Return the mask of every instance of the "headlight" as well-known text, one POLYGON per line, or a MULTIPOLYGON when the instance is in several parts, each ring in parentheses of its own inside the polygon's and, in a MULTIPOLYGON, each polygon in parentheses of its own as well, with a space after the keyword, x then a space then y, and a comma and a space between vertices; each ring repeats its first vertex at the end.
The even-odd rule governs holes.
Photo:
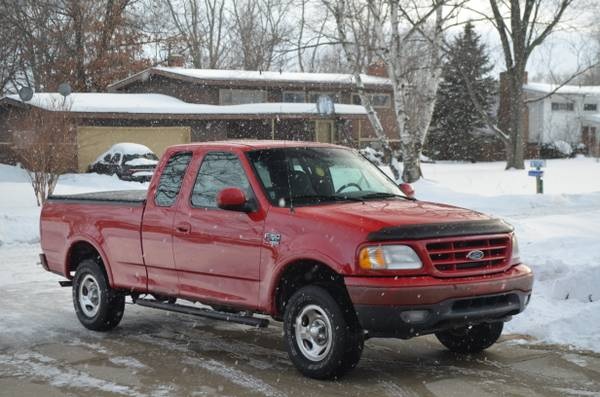
POLYGON ((359 266, 364 269, 375 270, 411 270, 422 268, 422 263, 415 251, 411 247, 404 245, 379 245, 381 246, 364 247, 359 254, 359 266))
POLYGON ((512 253, 511 258, 512 262, 518 261, 520 256, 518 243, 517 240, 516 235, 517 234, 513 233, 512 238, 512 253))

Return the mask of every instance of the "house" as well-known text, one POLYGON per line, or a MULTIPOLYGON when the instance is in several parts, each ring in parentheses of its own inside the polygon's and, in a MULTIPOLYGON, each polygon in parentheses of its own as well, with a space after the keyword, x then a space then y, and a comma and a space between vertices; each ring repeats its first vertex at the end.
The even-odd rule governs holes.
POLYGON ((528 102, 527 117, 527 143, 530 148, 540 147, 544 145, 559 141, 567 142, 574 148, 580 147, 586 154, 595 154, 600 152, 598 148, 600 144, 600 86, 582 86, 566 85, 559 87, 554 85, 541 83, 526 83, 523 88, 528 102))
MULTIPOLYGON (((303 73, 256 71, 190 69, 178 67, 153 67, 110 85, 108 92, 145 93, 159 93, 175 97, 190 103, 218 105, 234 105, 256 103, 315 103, 318 97, 324 95, 331 97, 336 104, 349 104, 360 105, 360 98, 357 93, 353 74, 321 73, 303 73)), ((361 78, 389 138, 392 143, 399 142, 393 108, 393 89, 390 81, 386 76, 386 69, 375 63, 361 78)), ((323 142, 342 143, 342 137, 336 133, 335 117, 319 119, 310 124, 300 123, 288 125, 292 129, 306 128, 314 133, 314 140, 323 142)), ((368 119, 364 118, 350 125, 351 135, 356 145, 361 147, 377 139, 368 119)), ((254 124, 255 131, 261 131, 265 128, 254 124)))
MULTIPOLYGON (((62 112, 68 115, 74 126, 68 149, 73 151, 73 162, 69 168, 85 171, 90 163, 101 153, 117 142, 134 142, 146 145, 159 155, 170 145, 200 141, 240 138, 302 140, 315 140, 313 125, 323 119, 314 103, 271 103, 228 105, 212 105, 188 103, 171 96, 149 93, 74 93, 65 98, 57 93, 37 93, 26 104, 15 94, 0 99, 0 137, 4 142, 5 158, 9 157, 11 144, 16 143, 21 135, 14 128, 18 121, 26 118, 32 106, 46 112, 62 112)), ((339 104, 335 109, 335 137, 329 136, 323 138, 348 143, 352 141, 350 127, 355 121, 366 119, 366 112, 363 106, 339 104)))
MULTIPOLYGON (((165 146, 177 143, 223 139, 280 139, 303 140, 336 143, 359 147, 378 141, 357 95, 352 74, 271 72, 253 71, 189 69, 174 67, 154 67, 112 84, 106 93, 73 93, 68 98, 68 109, 60 109, 70 114, 76 126, 76 132, 73 138, 74 161, 73 168, 84 170, 88 162, 115 142, 132 141, 147 145, 160 155, 165 146), (335 104, 335 112, 329 115, 320 114, 315 103, 320 96, 328 96, 335 104)), ((32 105, 47 111, 55 111, 48 104, 62 98, 55 93, 37 93, 31 101, 24 103, 15 95, 0 98, 0 162, 10 161, 15 121, 26 116, 32 105)), ((375 67, 361 77, 392 144, 398 143, 392 100, 392 87, 382 68, 375 67)))

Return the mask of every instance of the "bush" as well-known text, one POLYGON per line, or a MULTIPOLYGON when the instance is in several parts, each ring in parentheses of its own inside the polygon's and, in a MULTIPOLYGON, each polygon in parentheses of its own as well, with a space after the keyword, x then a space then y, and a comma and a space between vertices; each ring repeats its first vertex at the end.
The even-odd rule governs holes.
POLYGON ((567 142, 560 140, 554 141, 554 142, 542 144, 540 151, 540 157, 544 159, 554 159, 569 158, 574 156, 576 152, 571 145, 567 142))

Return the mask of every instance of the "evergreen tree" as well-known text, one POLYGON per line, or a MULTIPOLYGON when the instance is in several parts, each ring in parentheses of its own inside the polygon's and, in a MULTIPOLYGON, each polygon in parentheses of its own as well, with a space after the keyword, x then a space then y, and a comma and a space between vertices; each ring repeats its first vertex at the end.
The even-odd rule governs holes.
POLYGON ((480 36, 475 32, 472 24, 468 22, 465 26, 463 32, 453 41, 444 66, 442 76, 442 81, 437 92, 437 99, 426 149, 427 155, 434 159, 459 160, 473 160, 481 157, 484 139, 474 134, 475 129, 485 127, 485 122, 475 108, 465 85, 465 78, 472 82, 472 86, 481 103, 489 113, 492 105, 496 87, 495 81, 487 75, 492 70, 486 50, 485 45, 480 42, 480 36))

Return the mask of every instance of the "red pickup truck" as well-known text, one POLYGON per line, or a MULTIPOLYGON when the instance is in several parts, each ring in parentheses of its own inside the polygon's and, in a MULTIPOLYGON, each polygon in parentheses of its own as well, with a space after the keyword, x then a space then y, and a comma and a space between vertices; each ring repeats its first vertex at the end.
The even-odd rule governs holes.
POLYGON ((433 333, 450 351, 476 353, 492 345, 502 333, 503 323, 524 310, 530 299, 533 280, 532 271, 520 261, 514 229, 505 222, 471 210, 417 200, 409 196, 374 165, 350 148, 315 143, 264 141, 230 141, 174 146, 165 151, 147 191, 118 191, 49 197, 41 213, 41 262, 45 269, 65 277, 62 286, 72 286, 74 307, 81 324, 90 329, 103 332, 117 326, 123 315, 126 295, 139 305, 262 327, 269 324, 267 317, 283 322, 284 340, 291 361, 306 376, 323 379, 338 376, 358 365, 366 337, 408 338, 433 333))

